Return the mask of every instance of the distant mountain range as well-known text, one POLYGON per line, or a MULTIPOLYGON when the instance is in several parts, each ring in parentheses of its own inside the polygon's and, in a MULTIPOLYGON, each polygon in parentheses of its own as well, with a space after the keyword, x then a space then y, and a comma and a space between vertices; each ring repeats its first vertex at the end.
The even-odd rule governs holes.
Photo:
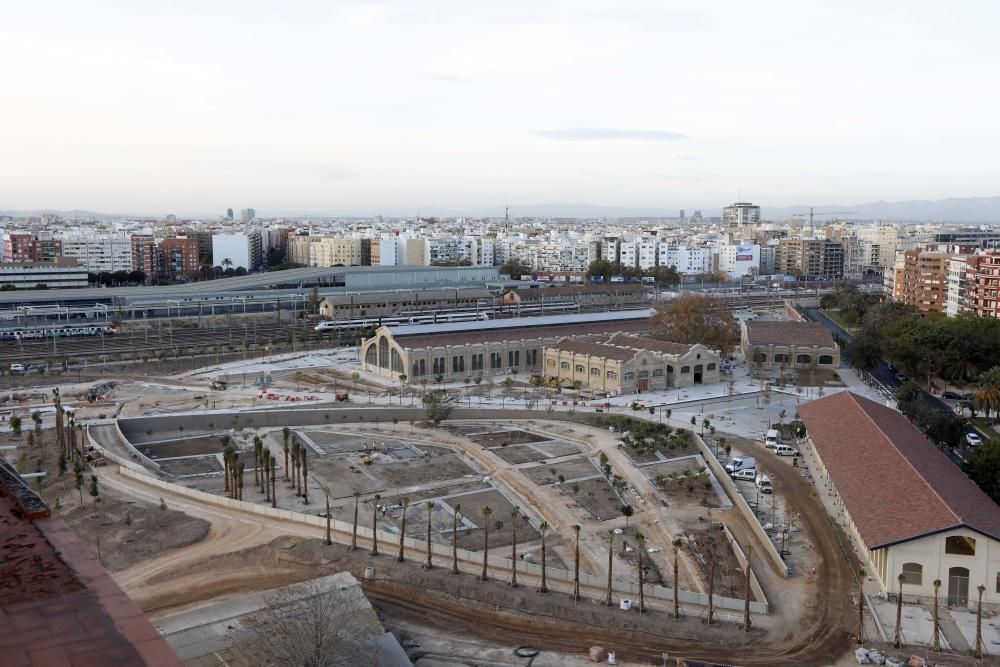
MULTIPOLYGON (((988 197, 949 198, 940 200, 878 201, 852 205, 829 205, 813 207, 815 215, 821 220, 833 217, 852 219, 880 219, 898 221, 937 221, 955 223, 977 223, 1000 222, 1000 196, 988 197)), ((411 218, 419 211, 421 217, 504 217, 504 205, 463 209, 437 207, 340 209, 308 211, 284 209, 257 209, 259 217, 368 217, 379 215, 389 218, 411 218)), ((628 207, 553 203, 534 205, 510 205, 511 216, 523 217, 582 218, 641 218, 674 217, 678 215, 679 207, 628 207)), ((0 210, 0 215, 22 216, 55 213, 67 218, 89 219, 134 216, 125 214, 107 214, 89 211, 23 210, 0 210)), ((762 205, 762 217, 769 220, 783 220, 796 216, 808 216, 810 206, 771 207, 762 205)), ((184 218, 212 220, 220 216, 218 212, 209 214, 183 214, 184 218)), ((719 216, 722 208, 701 208, 702 216, 719 216)), ((686 211, 689 217, 696 209, 690 206, 686 211)), ((135 217, 151 217, 150 214, 134 214, 135 217)))

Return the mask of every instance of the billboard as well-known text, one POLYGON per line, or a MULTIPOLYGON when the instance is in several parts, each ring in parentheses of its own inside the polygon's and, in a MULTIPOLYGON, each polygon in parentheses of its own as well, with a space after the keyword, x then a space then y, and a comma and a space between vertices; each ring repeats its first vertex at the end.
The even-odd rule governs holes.
POLYGON ((744 261, 753 261, 754 246, 741 246, 743 245, 737 247, 736 252, 736 258, 735 258, 737 262, 744 261))

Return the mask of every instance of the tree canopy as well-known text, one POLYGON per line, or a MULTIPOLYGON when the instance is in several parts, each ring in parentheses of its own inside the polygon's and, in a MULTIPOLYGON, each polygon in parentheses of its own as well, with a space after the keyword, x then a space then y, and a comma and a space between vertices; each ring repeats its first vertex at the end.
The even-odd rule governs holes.
POLYGON ((731 353, 739 339, 739 329, 735 319, 721 300, 698 294, 692 294, 676 298, 657 310, 652 322, 652 329, 655 336, 660 339, 674 342, 691 344, 700 343, 710 348, 719 350, 724 356, 731 353))
POLYGON ((513 279, 520 279, 524 276, 533 273, 532 268, 527 264, 520 260, 511 258, 500 266, 500 273, 510 276, 513 279))

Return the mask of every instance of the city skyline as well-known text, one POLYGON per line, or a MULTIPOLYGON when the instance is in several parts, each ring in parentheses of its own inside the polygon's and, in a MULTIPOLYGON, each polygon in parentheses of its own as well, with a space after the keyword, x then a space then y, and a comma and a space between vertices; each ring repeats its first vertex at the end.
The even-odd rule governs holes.
POLYGON ((112 213, 171 212, 188 215, 251 205, 261 211, 469 209, 510 204, 526 207, 555 203, 657 210, 712 204, 715 209, 742 197, 766 207, 993 195, 1000 170, 991 158, 997 148, 990 115, 999 94, 986 85, 999 47, 989 38, 998 10, 990 4, 865 3, 865 12, 779 3, 715 5, 710 13, 689 4, 538 3, 435 3, 298 3, 274 9, 263 3, 150 5, 16 6, 7 9, 0 35, 18 63, 0 97, 10 119, 1 132, 7 157, 0 167, 0 209, 84 209, 112 213))

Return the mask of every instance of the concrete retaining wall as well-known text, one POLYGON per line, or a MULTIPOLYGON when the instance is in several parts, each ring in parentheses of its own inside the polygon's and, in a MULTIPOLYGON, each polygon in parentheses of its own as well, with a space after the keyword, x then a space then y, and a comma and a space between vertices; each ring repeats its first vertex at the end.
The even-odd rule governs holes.
POLYGON ((760 543, 765 557, 767 558, 780 576, 787 577, 788 569, 773 543, 759 522, 756 516, 736 487, 735 483, 712 453, 702 438, 695 433, 694 438, 707 463, 729 496, 737 510, 748 524, 760 543))
MULTIPOLYGON (((267 517, 299 523, 326 531, 326 518, 227 498, 163 481, 123 464, 119 474, 134 480, 206 503, 267 517)), ((491 554, 487 561, 489 575, 496 579, 506 578, 511 568, 511 559, 491 554)), ((614 598, 638 598, 638 584, 613 577, 612 590, 614 598)), ((458 560, 465 564, 464 571, 475 571, 482 565, 483 553, 458 548, 458 560)), ((350 543, 353 524, 335 519, 331 521, 332 538, 341 543, 350 543)), ((384 553, 396 553, 400 535, 378 530, 379 550, 384 553)), ((547 566, 546 575, 549 581, 572 586, 573 572, 547 566)), ((647 586, 645 592, 647 598, 670 601, 674 600, 672 588, 660 586, 647 586)), ((679 591, 679 599, 682 604, 707 606, 709 597, 705 594, 679 591)), ((743 610, 744 600, 713 595, 715 607, 719 609, 743 610)), ((604 589, 607 584, 607 577, 580 573, 581 587, 604 589)), ((452 553, 450 545, 432 543, 432 554, 440 560, 450 561, 452 553)), ((360 545, 367 549, 370 544, 373 532, 371 528, 358 525, 357 532, 360 545)), ((404 537, 404 548, 426 554, 426 541, 404 537)), ((540 577, 542 566, 519 561, 518 572, 540 577)), ((768 614, 768 603, 761 592, 759 601, 751 601, 751 613, 768 614)))

